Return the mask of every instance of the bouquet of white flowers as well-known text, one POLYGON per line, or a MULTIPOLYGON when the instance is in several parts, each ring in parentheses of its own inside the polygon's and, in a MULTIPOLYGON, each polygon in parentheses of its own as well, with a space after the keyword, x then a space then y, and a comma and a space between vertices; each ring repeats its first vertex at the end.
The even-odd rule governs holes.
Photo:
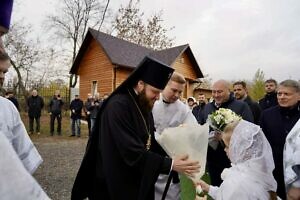
POLYGON ((175 156, 187 154, 191 160, 198 161, 201 166, 200 170, 193 178, 189 177, 195 182, 199 180, 203 176, 205 172, 206 160, 208 140, 208 124, 202 125, 202 126, 197 124, 195 125, 185 124, 178 127, 166 128, 160 135, 156 135, 155 138, 157 141, 170 157, 175 157, 175 156))
POLYGON ((211 127, 215 130, 218 131, 223 132, 225 127, 230 123, 241 120, 242 118, 230 109, 220 108, 208 116, 208 122, 211 127))

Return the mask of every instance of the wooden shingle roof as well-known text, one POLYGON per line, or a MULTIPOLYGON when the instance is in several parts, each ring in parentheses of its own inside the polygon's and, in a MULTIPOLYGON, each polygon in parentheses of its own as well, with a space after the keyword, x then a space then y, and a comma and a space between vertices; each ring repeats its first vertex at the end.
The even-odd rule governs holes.
POLYGON ((186 52, 190 59, 197 74, 197 78, 202 78, 203 75, 197 62, 188 44, 167 49, 158 51, 141 46, 134 43, 123 40, 96 30, 90 28, 77 55, 75 60, 71 68, 70 73, 72 74, 76 74, 81 60, 87 48, 90 43, 92 38, 99 42, 99 43, 104 50, 109 59, 110 59, 111 63, 119 67, 126 67, 135 68, 142 60, 145 56, 149 56, 155 58, 160 61, 168 65, 172 65, 172 64, 182 53, 186 52))

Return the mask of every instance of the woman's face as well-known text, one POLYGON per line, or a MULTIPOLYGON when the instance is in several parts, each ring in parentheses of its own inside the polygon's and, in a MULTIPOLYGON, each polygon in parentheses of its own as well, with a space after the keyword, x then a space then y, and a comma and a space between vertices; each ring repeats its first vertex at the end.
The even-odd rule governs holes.
POLYGON ((230 140, 232 135, 232 131, 229 131, 222 134, 222 139, 225 145, 224 151, 225 151, 229 159, 230 159, 228 152, 229 147, 230 143, 230 140))

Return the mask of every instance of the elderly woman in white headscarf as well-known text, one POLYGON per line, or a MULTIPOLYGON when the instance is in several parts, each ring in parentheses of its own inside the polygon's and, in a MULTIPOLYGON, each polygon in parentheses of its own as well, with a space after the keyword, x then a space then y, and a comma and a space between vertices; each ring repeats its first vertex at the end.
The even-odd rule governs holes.
MULTIPOLYGON (((224 170, 221 176, 224 182, 218 187, 209 185, 203 181, 196 183, 201 186, 203 191, 207 192, 213 199, 220 200, 230 200, 234 199, 249 200, 257 199, 264 200, 277 199, 275 191, 277 187, 277 184, 272 174, 274 168, 274 164, 271 147, 259 126, 236 117, 232 120, 228 119, 228 115, 225 113, 223 123, 220 124, 223 128, 218 130, 222 132, 222 139, 225 146, 225 150, 231 162, 232 167, 224 170)), ((218 128, 218 125, 212 123, 213 127, 218 128)))

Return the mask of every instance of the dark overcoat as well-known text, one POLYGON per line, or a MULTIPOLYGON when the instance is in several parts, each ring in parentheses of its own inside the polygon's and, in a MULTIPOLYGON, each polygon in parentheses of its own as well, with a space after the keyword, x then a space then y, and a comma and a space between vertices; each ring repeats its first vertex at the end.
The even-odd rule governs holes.
POLYGON ((72 199, 82 199, 86 197, 90 199, 117 200, 121 199, 140 200, 154 200, 154 185, 159 174, 161 173, 168 174, 170 171, 172 160, 147 150, 146 145, 148 138, 148 129, 154 138, 154 125, 151 113, 143 113, 142 117, 136 103, 137 103, 135 92, 131 89, 129 93, 128 89, 119 91, 117 94, 112 95, 103 105, 98 113, 96 126, 88 143, 88 147, 75 181, 72 192, 72 199), (146 121, 147 127, 145 126, 146 121))
POLYGON ((267 109, 263 111, 261 116, 260 125, 262 129, 272 148, 273 156, 275 164, 275 168, 273 172, 274 177, 276 180, 278 185, 277 188, 277 194, 283 199, 285 199, 285 187, 283 171, 283 151, 286 137, 292 128, 300 118, 300 107, 298 102, 298 105, 292 109, 283 108, 278 105, 274 107, 267 109))
POLYGON ((38 96, 30 96, 27 101, 28 111, 28 116, 32 118, 35 117, 40 117, 41 115, 41 111, 44 106, 44 103, 43 98, 37 95, 38 96))
MULTIPOLYGON (((230 167, 230 162, 224 150, 224 146, 222 142, 220 142, 216 149, 214 149, 210 146, 208 144, 207 159, 207 164, 208 170, 212 178, 211 177, 212 184, 219 186, 222 183, 220 175, 224 168, 226 168, 230 167)), ((253 122, 253 116, 251 111, 249 107, 245 102, 241 101, 235 99, 232 94, 231 94, 227 102, 225 102, 217 108, 214 100, 213 102, 206 104, 206 105, 203 112, 203 117, 200 121, 202 125, 203 124, 205 123, 208 117, 208 115, 220 108, 226 108, 230 109, 240 116, 245 120, 252 122, 253 122)))

